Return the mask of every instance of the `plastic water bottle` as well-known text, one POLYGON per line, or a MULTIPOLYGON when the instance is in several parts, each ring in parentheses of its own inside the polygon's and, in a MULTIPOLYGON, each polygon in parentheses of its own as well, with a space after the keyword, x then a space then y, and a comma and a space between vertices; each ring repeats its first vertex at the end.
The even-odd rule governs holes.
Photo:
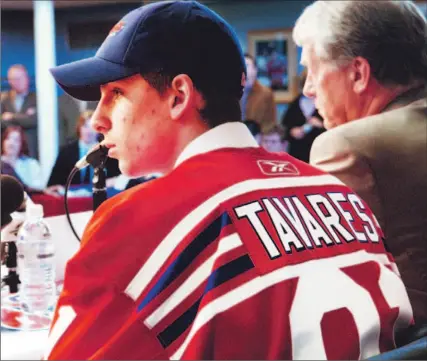
POLYGON ((26 212, 26 220, 18 232, 18 271, 21 282, 19 292, 21 307, 26 311, 30 313, 41 314, 45 313, 49 308, 53 306, 56 300, 55 268, 54 257, 54 247, 49 227, 43 218, 43 209, 42 205, 36 204, 28 204, 26 212))

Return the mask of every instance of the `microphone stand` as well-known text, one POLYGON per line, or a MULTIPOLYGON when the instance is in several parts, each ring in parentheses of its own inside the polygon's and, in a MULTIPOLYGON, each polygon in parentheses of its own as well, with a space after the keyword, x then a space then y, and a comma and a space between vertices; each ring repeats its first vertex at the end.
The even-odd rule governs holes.
POLYGON ((106 182, 106 174, 105 170, 102 166, 100 167, 95 167, 94 170, 94 175, 92 180, 93 186, 92 190, 93 192, 93 211, 94 211, 107 199, 106 182))
POLYGON ((85 156, 78 161, 69 175, 65 186, 64 203, 67 220, 74 234, 79 242, 81 241, 72 223, 68 206, 68 200, 67 196, 70 185, 75 174, 80 170, 90 165, 94 167, 93 188, 93 210, 95 210, 107 199, 106 188, 106 177, 104 168, 108 155, 108 150, 105 146, 98 144, 85 156))
POLYGON ((20 283, 19 277, 16 270, 17 268, 17 247, 15 241, 8 241, 7 244, 7 251, 6 266, 8 269, 8 276, 4 277, 3 281, 9 288, 10 293, 18 293, 18 286, 21 282, 20 283))

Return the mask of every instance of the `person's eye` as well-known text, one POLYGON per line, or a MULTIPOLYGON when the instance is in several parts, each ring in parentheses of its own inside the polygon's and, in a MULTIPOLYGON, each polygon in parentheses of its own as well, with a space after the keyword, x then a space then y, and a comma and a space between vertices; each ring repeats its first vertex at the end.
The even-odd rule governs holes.
POLYGON ((112 91, 113 95, 115 96, 119 96, 123 95, 123 91, 121 89, 117 88, 113 88, 112 91))

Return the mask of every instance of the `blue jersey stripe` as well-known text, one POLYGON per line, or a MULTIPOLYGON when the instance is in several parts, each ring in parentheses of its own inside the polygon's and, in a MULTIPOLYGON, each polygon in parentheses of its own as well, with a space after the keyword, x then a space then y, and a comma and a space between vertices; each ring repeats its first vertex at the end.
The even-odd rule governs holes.
POLYGON ((187 310, 171 324, 160 333, 157 336, 162 345, 166 348, 183 333, 184 333, 193 322, 197 314, 200 303, 206 293, 220 285, 232 279, 254 267, 253 263, 248 255, 244 255, 222 266, 212 273, 208 279, 203 295, 187 310))
POLYGON ((137 310, 140 311, 161 292, 177 278, 181 274, 185 271, 185 270, 204 249, 218 238, 223 228, 232 223, 228 214, 225 212, 214 221, 201 232, 183 251, 169 267, 165 271, 155 285, 153 286, 145 297, 138 306, 137 310))

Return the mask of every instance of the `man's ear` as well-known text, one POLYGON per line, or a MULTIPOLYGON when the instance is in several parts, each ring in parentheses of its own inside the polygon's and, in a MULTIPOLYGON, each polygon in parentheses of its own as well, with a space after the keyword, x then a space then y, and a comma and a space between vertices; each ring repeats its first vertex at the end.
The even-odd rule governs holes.
POLYGON ((195 95, 195 89, 193 83, 191 79, 188 75, 184 74, 179 74, 172 80, 171 87, 170 97, 169 102, 170 112, 172 119, 177 119, 181 118, 184 113, 191 107, 191 103, 194 101, 195 95))
POLYGON ((356 57, 350 65, 350 75, 351 79, 350 80, 352 84, 354 92, 358 94, 363 93, 366 89, 369 83, 371 75, 371 68, 369 62, 365 58, 361 57, 356 57))

